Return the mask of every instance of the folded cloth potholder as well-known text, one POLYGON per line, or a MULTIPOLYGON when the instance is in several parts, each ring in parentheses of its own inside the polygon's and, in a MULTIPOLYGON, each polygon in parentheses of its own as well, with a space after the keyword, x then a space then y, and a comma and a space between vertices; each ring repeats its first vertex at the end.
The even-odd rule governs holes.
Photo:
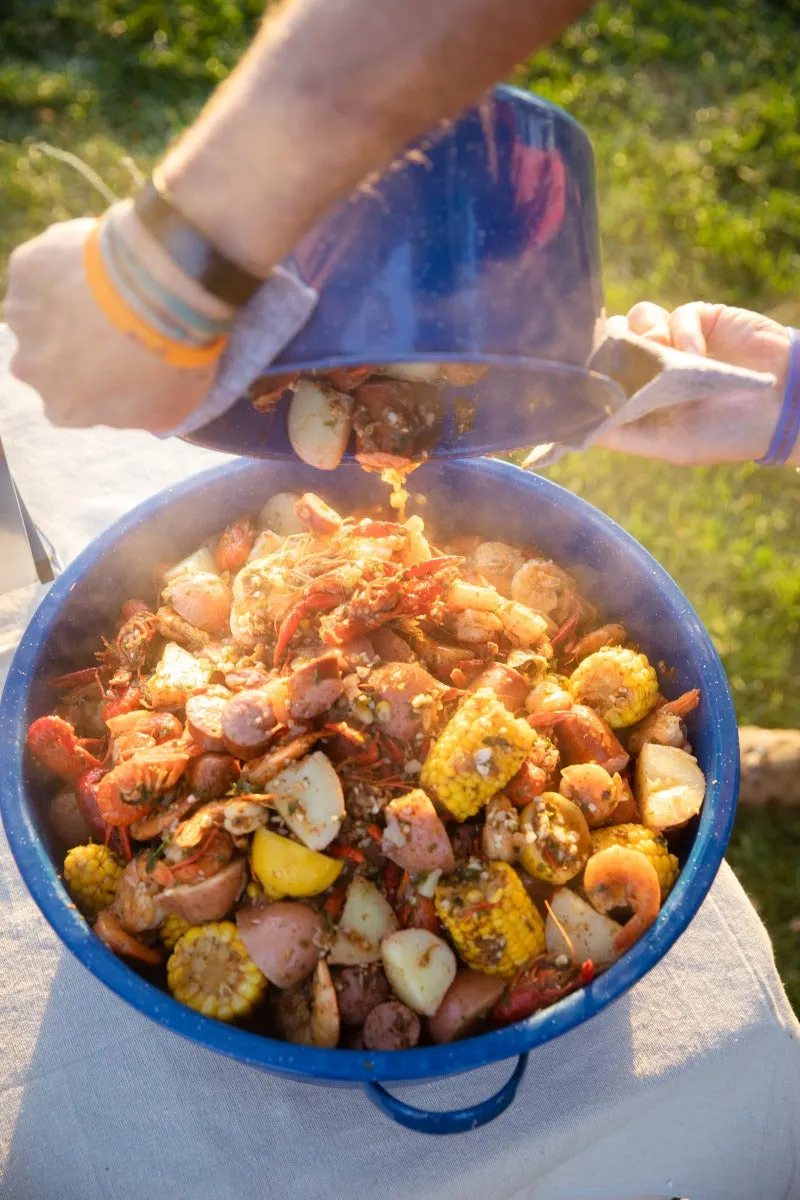
POLYGON ((318 294, 288 269, 278 266, 237 315, 213 386, 201 405, 177 426, 160 436, 181 436, 194 432, 222 415, 243 396, 249 386, 293 339, 307 322, 317 304, 318 294))
POLYGON ((726 397, 749 398, 756 402, 764 394, 776 386, 776 376, 738 367, 710 358, 665 347, 629 331, 624 318, 611 318, 608 323, 606 336, 593 353, 588 365, 590 369, 613 379, 620 384, 628 397, 627 401, 589 434, 572 442, 549 442, 533 447, 522 465, 527 468, 537 469, 555 463, 566 453, 588 449, 596 440, 613 429, 631 423, 659 410, 704 400, 726 397))

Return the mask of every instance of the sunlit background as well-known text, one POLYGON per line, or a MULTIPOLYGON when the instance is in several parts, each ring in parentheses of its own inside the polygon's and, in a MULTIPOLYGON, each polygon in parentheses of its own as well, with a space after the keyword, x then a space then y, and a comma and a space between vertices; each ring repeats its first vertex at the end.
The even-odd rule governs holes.
MULTIPOLYGON (((608 311, 623 311, 644 297, 668 306, 699 298, 755 308, 800 326, 800 0, 738 0, 732 7, 680 0, 603 1, 553 49, 520 66, 512 80, 564 105, 588 130, 595 144, 608 311)), ((131 191, 137 169, 142 173, 236 62, 264 8, 258 1, 4 0, 0 22, 0 273, 12 246, 56 220, 103 210, 104 199, 76 172, 31 148, 40 139, 81 156, 118 196, 131 191)), ((646 545, 684 588, 706 623, 725 661, 742 723, 800 728, 800 541, 798 534, 799 473, 746 467, 682 469, 594 450, 566 460, 547 473, 608 512, 646 545)), ((729 856, 769 927, 792 1000, 800 1012, 800 813, 752 810, 739 815, 729 856)))

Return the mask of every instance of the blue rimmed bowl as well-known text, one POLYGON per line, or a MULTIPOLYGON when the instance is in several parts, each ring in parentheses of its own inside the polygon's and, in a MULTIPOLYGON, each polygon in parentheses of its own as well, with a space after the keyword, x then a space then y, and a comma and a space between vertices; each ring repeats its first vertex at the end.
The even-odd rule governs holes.
POLYGON ((314 1049, 291 1045, 208 1019, 177 1003, 107 950, 72 906, 59 878, 60 859, 45 818, 53 787, 42 779, 24 749, 28 723, 51 708, 49 677, 86 665, 125 598, 150 595, 153 563, 181 557, 243 511, 258 509, 273 492, 315 490, 343 511, 386 495, 380 484, 352 464, 325 474, 299 464, 232 463, 202 474, 141 504, 94 541, 59 577, 29 624, 12 663, 0 707, 0 806, 11 849, 31 894, 59 937, 92 974, 141 1012, 167 1028, 202 1045, 263 1069, 319 1084, 362 1087, 385 1112, 410 1128, 433 1133, 459 1132, 489 1121, 512 1102, 530 1051, 591 1018, 635 984, 663 957, 697 912, 721 864, 734 816, 739 762, 736 718, 725 674, 707 632, 682 592, 652 557, 603 513, 549 481, 494 460, 426 464, 410 478, 413 503, 439 531, 472 531, 488 538, 534 543, 578 575, 585 592, 611 617, 621 620, 654 662, 662 660, 673 668, 666 691, 675 695, 694 686, 702 688, 702 704, 689 720, 691 740, 709 786, 697 826, 683 839, 681 876, 652 928, 625 956, 591 984, 523 1022, 461 1042, 397 1052, 314 1049), (412 1109, 386 1091, 384 1083, 435 1079, 515 1057, 519 1060, 509 1081, 496 1095, 474 1107, 446 1113, 412 1109))
MULTIPOLYGON (((500 85, 460 118, 423 137, 367 188, 359 189, 306 235, 287 264, 319 292, 319 302, 307 325, 264 371, 264 375, 348 365, 408 362, 482 362, 490 367, 481 381, 467 388, 443 387, 444 427, 432 457, 467 457, 538 444, 582 440, 625 401, 625 392, 609 378, 586 368, 604 319, 593 151, 586 131, 564 110, 538 96, 500 85), (474 415, 464 423, 458 404, 474 404, 474 415)), ((276 459, 293 458, 286 427, 288 393, 271 414, 260 413, 245 398, 187 440, 233 454, 276 459)))

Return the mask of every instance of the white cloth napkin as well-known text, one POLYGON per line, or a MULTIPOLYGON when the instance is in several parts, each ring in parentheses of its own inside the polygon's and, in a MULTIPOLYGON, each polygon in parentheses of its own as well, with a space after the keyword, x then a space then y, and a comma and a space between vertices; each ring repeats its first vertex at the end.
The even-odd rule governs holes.
MULTIPOLYGON (((0 1199, 7 1200, 252 1200, 309 1200, 660 1200, 798 1200, 800 1196, 800 1032, 775 971, 767 935, 728 867, 722 869, 696 920, 660 964, 628 994, 590 1022, 531 1053, 528 1073, 510 1110, 485 1129, 446 1139, 413 1134, 387 1121, 358 1090, 331 1089, 279 1078, 203 1050, 150 1022, 102 986, 64 950, 27 893, 0 834, 0 1199)), ((68 561, 95 534, 145 496, 223 458, 213 452, 132 432, 56 430, 45 423, 33 394, 4 374, 0 339, 0 429, 18 485, 33 515, 68 561)), ((406 1102, 433 1108, 457 1108, 487 1097, 506 1080, 514 1064, 503 1063, 463 1076, 397 1090, 406 1102)), ((17 638, 44 589, 34 588, 0 599, 0 634, 8 645, 17 638)))
POLYGON ((776 376, 738 367, 709 358, 664 347, 631 332, 624 317, 613 317, 608 320, 605 338, 595 351, 589 364, 592 369, 619 380, 628 395, 628 400, 588 435, 565 443, 543 443, 532 448, 522 465, 527 468, 537 469, 554 464, 566 453, 588 449, 596 440, 613 429, 633 422, 658 410, 709 399, 728 397, 759 403, 764 394, 776 386, 776 376))

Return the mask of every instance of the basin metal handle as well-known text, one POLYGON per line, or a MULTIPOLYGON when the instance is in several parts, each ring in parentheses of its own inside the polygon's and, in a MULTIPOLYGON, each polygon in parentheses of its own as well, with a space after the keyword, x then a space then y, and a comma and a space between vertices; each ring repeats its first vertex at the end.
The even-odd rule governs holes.
POLYGON ((416 1132, 439 1135, 461 1133, 476 1129, 501 1115, 513 1101, 527 1066, 528 1053, 520 1055, 511 1077, 493 1096, 475 1105, 463 1109, 447 1111, 431 1111, 414 1107, 399 1100, 393 1096, 379 1083, 369 1083, 364 1086, 370 1100, 389 1117, 398 1123, 416 1132))

